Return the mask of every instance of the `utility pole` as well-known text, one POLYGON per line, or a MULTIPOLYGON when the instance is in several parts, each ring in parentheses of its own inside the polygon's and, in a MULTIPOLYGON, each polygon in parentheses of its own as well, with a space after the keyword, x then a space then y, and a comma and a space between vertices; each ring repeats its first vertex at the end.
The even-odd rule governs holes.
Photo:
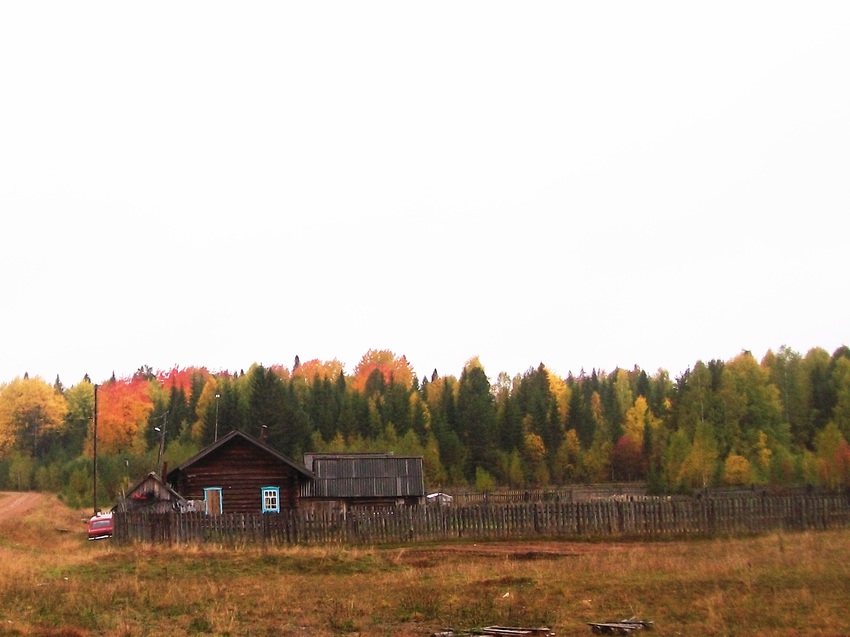
POLYGON ((98 385, 94 383, 94 407, 93 430, 93 512, 95 516, 98 512, 97 483, 97 443, 98 437, 97 433, 98 425, 98 385))
POLYGON ((165 440, 167 424, 167 417, 168 411, 162 415, 163 425, 161 431, 159 427, 155 427, 154 430, 160 433, 160 444, 158 456, 158 460, 156 469, 160 477, 164 479, 162 475, 162 464, 164 452, 165 440))
POLYGON ((215 406, 216 404, 215 419, 215 426, 214 441, 217 442, 218 436, 218 431, 219 409, 219 405, 220 393, 216 393, 215 396, 216 401, 215 406))

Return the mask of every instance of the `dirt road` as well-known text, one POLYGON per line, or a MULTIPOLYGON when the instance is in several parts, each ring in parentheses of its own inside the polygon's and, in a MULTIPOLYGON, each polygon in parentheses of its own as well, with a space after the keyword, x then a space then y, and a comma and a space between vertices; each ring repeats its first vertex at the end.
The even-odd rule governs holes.
POLYGON ((0 521, 8 519, 22 517, 37 508, 39 504, 46 496, 37 492, 0 492, 0 521))

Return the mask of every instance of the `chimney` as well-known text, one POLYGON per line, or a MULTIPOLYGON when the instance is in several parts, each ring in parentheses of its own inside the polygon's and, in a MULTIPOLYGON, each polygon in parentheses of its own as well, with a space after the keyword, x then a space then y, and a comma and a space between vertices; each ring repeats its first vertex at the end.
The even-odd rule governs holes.
POLYGON ((264 443, 265 441, 268 428, 267 425, 263 424, 261 428, 260 437, 260 441, 264 443))

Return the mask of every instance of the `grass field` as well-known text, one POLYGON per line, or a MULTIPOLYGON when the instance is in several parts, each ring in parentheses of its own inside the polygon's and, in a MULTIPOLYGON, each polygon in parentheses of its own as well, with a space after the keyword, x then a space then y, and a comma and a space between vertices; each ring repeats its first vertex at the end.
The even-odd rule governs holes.
POLYGON ((141 545, 117 546, 110 541, 86 542, 82 511, 71 511, 49 496, 39 496, 24 511, 0 516, 0 635, 38 635, 53 636, 116 635, 121 636, 246 635, 323 637, 332 635, 427 636, 448 626, 460 631, 486 625, 548 626, 561 635, 591 635, 587 622, 637 617, 654 621, 653 635, 850 635, 850 531, 654 542, 556 542, 423 545, 375 549, 307 548, 263 550, 260 546, 229 549, 212 546, 166 547, 141 545))

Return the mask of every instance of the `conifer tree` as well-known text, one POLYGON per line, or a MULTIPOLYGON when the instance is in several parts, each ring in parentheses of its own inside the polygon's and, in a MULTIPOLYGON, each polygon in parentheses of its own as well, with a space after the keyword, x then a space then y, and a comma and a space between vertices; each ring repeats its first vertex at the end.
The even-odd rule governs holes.
POLYGON ((468 452, 468 466, 465 472, 470 480, 474 479, 476 468, 485 468, 493 464, 495 454, 491 453, 495 434, 495 413, 493 397, 490 390, 490 385, 483 369, 478 364, 470 364, 464 370, 459 381, 457 407, 457 431, 468 452))

